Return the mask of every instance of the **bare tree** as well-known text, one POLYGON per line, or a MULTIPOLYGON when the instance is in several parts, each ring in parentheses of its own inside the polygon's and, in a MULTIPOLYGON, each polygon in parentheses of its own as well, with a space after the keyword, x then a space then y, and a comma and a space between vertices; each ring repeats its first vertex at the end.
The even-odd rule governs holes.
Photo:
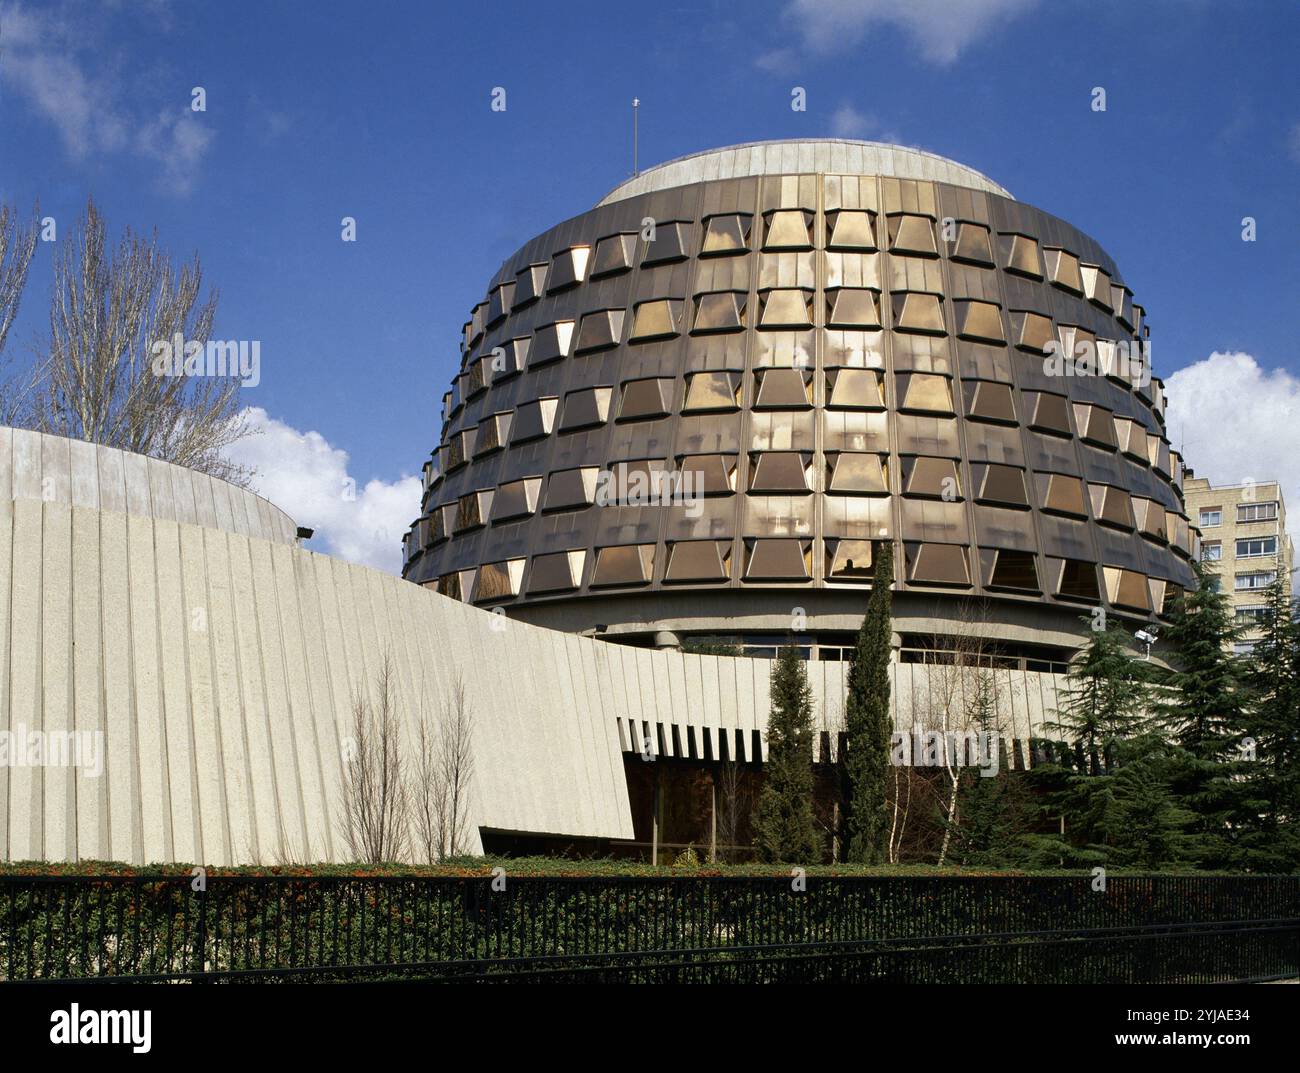
POLYGON ((718 856, 724 862, 734 863, 735 849, 740 843, 742 822, 748 806, 745 782, 740 764, 732 758, 721 762, 717 770, 718 787, 717 796, 717 830, 718 856))
POLYGON ((411 798, 415 832, 425 859, 431 862, 468 853, 469 794, 474 772, 472 741, 474 720, 463 677, 458 674, 440 708, 436 726, 423 710, 417 726, 416 760, 411 798))
POLYGON ((206 353, 218 299, 213 291, 201 299, 202 271, 197 257, 177 270, 155 235, 141 237, 128 230, 114 250, 109 248, 104 220, 91 200, 80 223, 62 241, 55 265, 48 349, 40 365, 36 418, 44 431, 142 453, 245 485, 252 474, 225 459, 223 450, 252 431, 239 415, 240 370, 207 368, 207 361, 185 361, 177 354, 165 373, 158 370, 159 345, 172 348, 180 340, 187 353, 206 353))
MULTIPOLYGON (((35 222, 26 228, 19 224, 17 212, 8 205, 0 204, 0 355, 3 355, 8 334, 16 317, 26 283, 29 268, 37 243, 37 229, 35 222)), ((16 424, 29 401, 30 384, 17 379, 0 380, 0 425, 16 424)))
POLYGON ((351 741, 345 743, 344 774, 341 790, 341 809, 346 840, 353 859, 372 864, 399 860, 406 852, 409 817, 409 805, 403 773, 403 752, 400 740, 399 701, 391 657, 386 655, 376 677, 373 703, 367 698, 363 682, 354 698, 351 741))
POLYGON ((933 637, 927 667, 926 691, 920 702, 917 728, 939 734, 938 759, 944 770, 943 836, 937 863, 944 865, 952 842, 952 833, 959 821, 957 809, 968 737, 978 731, 999 733, 999 680, 993 670, 993 654, 984 636, 986 615, 980 605, 965 604, 953 623, 949 633, 933 637))

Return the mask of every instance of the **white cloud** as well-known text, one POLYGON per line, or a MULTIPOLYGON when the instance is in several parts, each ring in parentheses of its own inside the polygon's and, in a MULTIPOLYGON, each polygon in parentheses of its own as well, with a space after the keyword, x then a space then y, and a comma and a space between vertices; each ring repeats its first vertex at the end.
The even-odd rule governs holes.
POLYGON ((945 65, 952 63, 964 49, 998 25, 1033 7, 1038 0, 792 0, 785 10, 785 16, 801 35, 804 46, 814 53, 828 53, 852 47, 860 43, 874 26, 890 24, 905 32, 919 48, 924 59, 934 64, 945 65))
POLYGON ((57 4, 37 9, 18 3, 0 3, 0 85, 55 127, 69 157, 80 160, 99 153, 131 151, 154 165, 162 165, 158 173, 161 186, 179 194, 189 191, 200 163, 214 135, 188 108, 188 97, 150 122, 124 100, 124 90, 134 89, 113 79, 107 52, 84 10, 57 4))
POLYGON ((245 420, 257 433, 232 446, 226 453, 232 461, 257 471, 252 484, 257 491, 296 520, 298 524, 316 529, 315 539, 332 555, 395 573, 401 570, 401 538, 420 511, 421 478, 404 474, 394 481, 372 480, 361 487, 350 475, 348 452, 333 446, 318 431, 303 432, 268 415, 263 408, 251 407, 244 411, 245 420))
POLYGON ((844 104, 833 113, 831 120, 831 128, 834 136, 844 138, 863 138, 877 126, 875 119, 858 112, 851 104, 844 104))
POLYGON ((1300 542, 1300 442, 1300 379, 1280 367, 1266 371, 1251 355, 1240 352, 1213 352, 1209 357, 1173 373, 1166 381, 1168 404, 1167 416, 1170 439, 1199 477, 1208 478, 1212 484, 1240 484, 1248 480, 1280 482, 1290 513, 1292 538, 1300 542))

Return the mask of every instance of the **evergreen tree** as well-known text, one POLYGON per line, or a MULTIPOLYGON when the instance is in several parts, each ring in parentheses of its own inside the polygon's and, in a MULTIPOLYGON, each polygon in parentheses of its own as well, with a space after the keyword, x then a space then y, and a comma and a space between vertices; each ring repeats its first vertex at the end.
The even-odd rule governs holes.
POLYGON ((1214 568, 1198 561, 1193 565, 1198 587, 1183 594, 1173 606, 1165 639, 1174 646, 1172 671, 1168 676, 1159 715, 1175 746, 1168 754, 1167 772, 1173 796, 1194 815, 1192 855, 1201 866, 1212 868, 1231 867, 1237 854, 1232 845, 1239 826, 1233 822, 1241 787, 1236 747, 1245 726, 1246 692, 1243 663, 1231 653, 1233 642, 1240 636, 1229 597, 1218 589, 1214 568))
POLYGON ((1300 629, 1297 625, 1289 578, 1280 575, 1267 592, 1266 611, 1259 623, 1263 634, 1251 653, 1249 676, 1253 699, 1247 715, 1241 796, 1239 803, 1241 866, 1256 871, 1294 871, 1300 863, 1300 736, 1300 679, 1297 664, 1300 659, 1300 629))
POLYGON ((768 754, 755 824, 755 843, 764 861, 817 863, 820 859, 820 837, 816 828, 813 810, 813 718, 811 696, 802 659, 797 648, 788 646, 781 649, 771 677, 771 706, 768 725, 768 754))
POLYGON ((884 540, 877 545, 872 588, 850 668, 845 713, 844 802, 847 861, 858 863, 879 863, 887 860, 888 820, 887 794, 890 769, 890 746, 894 727, 890 702, 891 592, 893 577, 893 542, 884 540))
MULTIPOLYGON (((1097 773, 1104 764, 1107 750, 1114 742, 1138 733, 1146 718, 1144 707, 1148 677, 1147 664, 1132 656, 1128 632, 1123 627, 1112 624, 1104 629, 1091 629, 1086 643, 1071 662, 1061 696, 1063 706, 1056 710, 1057 719, 1046 724, 1049 729, 1063 733, 1081 746, 1086 769, 1097 773)), ((1092 624, 1092 618, 1085 616, 1083 620, 1092 624)))
POLYGON ((1112 861, 1115 840, 1125 835, 1114 826, 1117 765, 1137 759, 1160 740, 1146 733, 1148 664, 1132 655, 1127 630, 1114 624, 1106 629, 1090 629, 1087 641, 1070 663, 1055 720, 1046 723, 1047 728, 1062 735, 1074 748, 1058 743, 1055 762, 1035 770, 1036 781, 1047 788, 1046 800, 1049 812, 1065 818, 1066 835, 1040 835, 1033 838, 1042 853, 1058 852, 1071 863, 1084 864, 1112 861), (1141 741, 1124 748, 1129 738, 1141 741))

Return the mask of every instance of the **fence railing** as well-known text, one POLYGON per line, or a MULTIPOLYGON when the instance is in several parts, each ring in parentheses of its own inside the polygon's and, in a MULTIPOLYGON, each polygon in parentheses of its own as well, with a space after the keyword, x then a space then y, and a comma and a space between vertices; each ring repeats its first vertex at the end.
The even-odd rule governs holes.
POLYGON ((802 890, 790 877, 503 877, 210 876, 198 886, 187 876, 0 876, 0 981, 51 981, 114 979, 173 981, 391 979, 692 981, 1021 982, 1195 982, 1300 977, 1300 877, 1111 877, 1101 892, 1090 877, 807 877, 802 890))

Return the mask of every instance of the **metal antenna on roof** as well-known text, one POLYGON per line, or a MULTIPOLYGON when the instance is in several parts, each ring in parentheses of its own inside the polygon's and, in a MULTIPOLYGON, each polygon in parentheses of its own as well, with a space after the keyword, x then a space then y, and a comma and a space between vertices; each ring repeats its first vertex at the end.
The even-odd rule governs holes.
POLYGON ((638 163, 638 122, 639 98, 634 98, 632 103, 633 115, 633 177, 639 176, 638 163))

